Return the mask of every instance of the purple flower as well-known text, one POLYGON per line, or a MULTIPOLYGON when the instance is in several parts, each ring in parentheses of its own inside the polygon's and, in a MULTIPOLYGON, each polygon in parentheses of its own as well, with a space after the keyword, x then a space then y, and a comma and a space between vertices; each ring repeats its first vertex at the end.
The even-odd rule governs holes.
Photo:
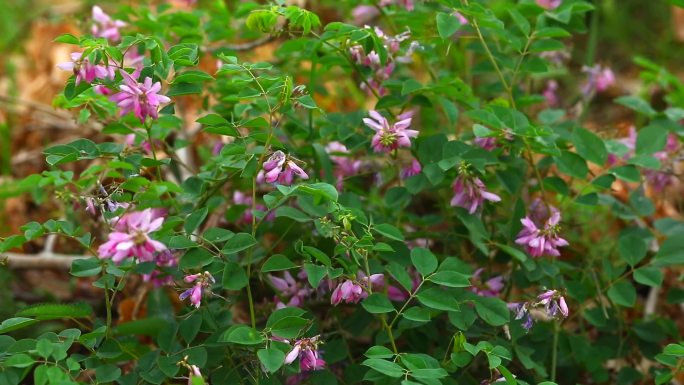
POLYGON ((82 57, 82 53, 75 52, 70 54, 72 61, 63 63, 57 65, 58 68, 68 71, 73 71, 75 78, 75 84, 79 85, 81 81, 85 81, 87 83, 91 83, 96 79, 107 79, 105 78, 114 79, 114 72, 113 67, 106 67, 103 65, 95 65, 91 63, 87 57, 82 57))
POLYGON ((464 208, 471 214, 475 213, 483 204, 485 200, 494 202, 498 202, 502 199, 498 195, 488 192, 483 182, 477 177, 470 175, 467 171, 464 166, 460 166, 460 174, 454 182, 453 186, 454 196, 451 201, 451 206, 456 206, 464 208))
POLYGON ((158 108, 161 104, 170 102, 170 98, 157 93, 161 90, 161 82, 152 83, 151 77, 146 77, 143 83, 139 83, 129 74, 122 70, 120 72, 125 83, 119 86, 120 92, 110 97, 110 100, 116 102, 120 109, 120 115, 125 115, 130 112, 134 112, 135 116, 143 123, 148 116, 154 119, 158 119, 158 108))
MULTIPOLYGON (((158 268, 175 268, 178 264, 178 256, 172 251, 167 249, 160 252, 155 256, 155 263, 158 268)), ((149 274, 144 274, 142 277, 144 282, 151 282, 155 287, 159 287, 173 284, 173 277, 156 269, 149 274)))
POLYGON ((301 168, 300 168, 292 158, 279 150, 271 155, 266 162, 263 163, 262 169, 257 176, 258 181, 262 180, 268 183, 278 183, 284 185, 291 185, 295 175, 296 175, 303 179, 308 179, 309 177, 307 173, 301 168))
POLYGON ((540 229, 534 221, 528 216, 522 219, 523 228, 518 235, 516 241, 517 244, 525 246, 527 252, 534 257, 539 257, 545 255, 556 256, 560 256, 560 252, 556 249, 570 244, 564 239, 559 237, 560 228, 559 224, 561 216, 559 211, 555 208, 551 207, 551 215, 547 220, 543 228, 540 229))
POLYGON ((381 274, 373 274, 369 277, 360 272, 357 281, 346 280, 336 287, 331 296, 331 304, 337 305, 343 302, 348 303, 358 303, 359 301, 368 297, 368 292, 371 287, 381 287, 384 283, 384 276, 381 274))
POLYGON ((559 105, 559 98, 557 94, 558 86, 558 82, 554 80, 550 80, 546 82, 546 87, 542 93, 542 94, 545 99, 548 106, 554 107, 559 105))
POLYGON ((556 317, 560 314, 564 317, 568 317, 569 313, 568 307, 564 298, 559 291, 555 290, 548 290, 541 294, 537 297, 538 301, 538 305, 544 305, 546 312, 549 317, 556 317))
POLYGON ((376 7, 369 5, 359 5, 352 9, 351 15, 356 25, 363 25, 367 23, 377 16, 379 15, 379 11, 376 7))
POLYGON ((482 282, 481 276, 484 269, 479 267, 474 273, 471 279, 472 279, 473 285, 471 289, 473 292, 480 296, 491 297, 497 297, 504 288, 504 278, 501 276, 492 277, 486 281, 482 282))
POLYGON ((537 5, 548 10, 552 10, 557 8, 561 5, 562 1, 563 0, 536 0, 537 5))
POLYGON ((411 143, 410 138, 414 138, 418 136, 418 131, 409 129, 412 119, 413 112, 409 111, 398 116, 398 121, 391 126, 386 118, 377 112, 373 110, 369 111, 370 118, 364 118, 363 121, 366 125, 375 131, 375 133, 372 139, 371 145, 375 152, 386 152, 388 153, 401 147, 410 147, 411 143))
POLYGON ((205 271, 204 273, 199 273, 185 276, 183 280, 187 283, 194 283, 193 287, 189 288, 179 295, 179 299, 182 301, 189 297, 192 305, 199 309, 203 295, 206 289, 207 291, 215 282, 215 280, 209 272, 205 271))
POLYGON ((597 64, 596 66, 590 67, 584 66, 582 70, 588 75, 588 79, 582 88, 582 93, 587 97, 596 92, 602 92, 606 90, 614 84, 616 80, 614 74, 611 69, 597 64))
POLYGON ((284 363, 287 365, 293 363, 298 357, 300 360, 300 367, 301 371, 311 371, 321 369, 326 365, 325 361, 321 358, 318 350, 319 340, 319 336, 308 338, 303 338, 295 342, 295 343, 291 351, 286 355, 284 363))
POLYGON ((456 17, 461 25, 466 25, 469 23, 467 19, 464 15, 459 12, 456 11, 451 14, 456 17))
POLYGON ((413 11, 414 9, 414 1, 412 0, 381 0, 380 3, 381 6, 386 6, 390 5, 395 4, 402 6, 407 10, 409 11, 413 11))
POLYGON ((160 228, 165 218, 161 217, 153 218, 153 213, 151 209, 146 209, 142 211, 134 212, 123 215, 117 224, 115 231, 108 234, 108 241, 102 244, 98 250, 99 258, 103 259, 107 258, 111 258, 113 262, 118 263, 127 258, 133 257, 137 257, 139 261, 146 262, 150 262, 154 261, 155 254, 167 250, 166 246, 162 243, 150 238, 150 234, 160 228))
POLYGON ((119 28, 126 26, 126 23, 120 20, 114 20, 108 15, 97 5, 92 7, 92 17, 95 22, 92 26, 92 34, 97 37, 102 37, 115 43, 120 40, 121 36, 119 28))
POLYGON ((517 320, 524 319, 522 326, 525 329, 529 331, 533 327, 534 322, 530 314, 529 315, 528 303, 525 302, 521 303, 510 303, 507 305, 509 309, 515 313, 515 319, 517 320))

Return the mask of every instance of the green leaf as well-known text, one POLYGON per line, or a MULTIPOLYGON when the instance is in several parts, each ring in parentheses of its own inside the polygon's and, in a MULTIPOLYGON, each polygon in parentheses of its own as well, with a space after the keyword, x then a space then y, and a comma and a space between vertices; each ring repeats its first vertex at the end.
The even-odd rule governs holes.
POLYGON ((368 367, 378 372, 394 378, 399 378, 403 376, 404 372, 403 368, 399 365, 394 362, 388 361, 383 359, 375 358, 368 358, 361 364, 368 367))
POLYGON ((304 263, 304 269, 307 274, 307 278, 312 287, 315 289, 318 287, 321 281, 327 273, 327 268, 324 266, 319 266, 314 264, 308 263, 304 263))
POLYGON ((530 24, 526 18, 517 10, 514 8, 509 8, 508 10, 511 17, 516 25, 525 36, 529 36, 531 28, 530 24))
POLYGON ((222 285, 224 289, 231 290, 239 290, 245 287, 249 282, 248 276, 245 271, 240 265, 235 262, 230 261, 226 263, 223 273, 222 280, 222 285))
POLYGON ((630 234, 619 237, 618 243, 618 251, 621 258, 630 265, 633 266, 637 265, 647 254, 647 245, 641 236, 630 234))
POLYGON ((280 217, 284 217, 292 219, 298 222, 308 222, 313 219, 300 210, 292 207, 286 206, 282 206, 277 208, 274 215, 278 218, 280 217))
POLYGON ((391 312, 395 311, 394 307, 389 300, 384 294, 378 293, 373 293, 365 299, 362 303, 363 308, 370 313, 375 314, 379 314, 391 312))
POLYGON ((662 150, 665 146, 667 141, 668 131, 661 126, 652 124, 643 128, 638 131, 635 151, 637 155, 651 155, 662 150))
POLYGON ((61 35, 54 39, 54 42, 58 42, 68 44, 75 45, 79 45, 79 39, 75 36, 71 34, 67 33, 61 35))
POLYGON ((663 281, 663 275, 662 270, 656 267, 646 266, 638 269, 634 271, 633 275, 636 282, 646 285, 654 287, 660 286, 663 281))
POLYGON ((642 99, 638 97, 634 96, 623 96, 615 99, 616 103, 623 105, 639 113, 648 117, 653 117, 657 112, 651 107, 649 103, 642 99))
POLYGON ((39 304, 26 307, 18 311, 16 315, 20 317, 34 317, 40 320, 44 320, 64 318, 86 318, 92 316, 94 312, 91 306, 85 303, 76 303, 74 304, 39 304))
POLYGON ((176 75, 171 84, 182 83, 192 83, 209 81, 214 79, 212 76, 203 71, 197 70, 188 70, 176 75))
POLYGON ((11 318, 4 321, 0 324, 0 334, 3 334, 29 326, 39 322, 39 320, 29 318, 21 317, 17 317, 15 318, 11 318))
POLYGON ((475 309, 478 315, 487 323, 493 326, 501 326, 509 322, 510 318, 510 312, 505 302, 497 298, 491 297, 483 297, 479 296, 475 298, 475 309))
POLYGON ((584 179, 589 171, 586 162, 583 158, 576 154, 568 151, 562 151, 560 157, 553 157, 558 167, 561 172, 570 176, 581 179, 584 179))
POLYGON ((616 167, 610 170, 615 176, 625 181, 637 183, 641 181, 641 175, 639 171, 635 166, 631 165, 622 166, 616 167))
POLYGON ((437 270, 438 262, 437 258, 429 249, 420 247, 412 248, 410 255, 413 265, 421 275, 426 276, 437 270))
POLYGON ((206 249, 202 248, 194 248, 187 251, 180 259, 179 268, 184 270, 188 269, 192 269, 201 268, 212 263, 215 259, 214 255, 206 249))
POLYGON ((614 304, 625 307, 633 307, 636 302, 636 296, 637 298, 636 290, 632 284, 628 282, 624 281, 620 281, 612 285, 608 290, 607 294, 610 299, 614 304))
POLYGON ((331 261, 330 259, 325 253, 318 249, 314 247, 308 246, 303 246, 303 252, 313 257, 319 262, 323 263, 327 266, 331 266, 331 261))
POLYGON ((680 236, 673 236, 663 241, 658 252, 655 256, 652 263, 656 266, 660 267, 674 265, 680 265, 684 264, 684 237, 680 236))
POLYGON ((448 311, 459 311, 459 304, 449 293, 437 288, 430 288, 425 290, 421 290, 417 296, 418 300, 424 305, 434 309, 448 311))
POLYGON ((290 339, 295 338, 301 334, 304 330, 310 323, 308 320, 298 316, 286 316, 272 323, 270 327, 272 334, 282 338, 290 339))
POLYGON ((45 339, 39 339, 36 344, 36 352, 42 357, 46 359, 50 356, 53 350, 53 345, 49 340, 45 339))
POLYGON ((415 306, 408 309, 402 314, 404 318, 416 322, 420 322, 422 323, 429 322, 431 318, 430 311, 424 308, 417 306, 415 306))
POLYGON ((440 271, 428 277, 430 281, 438 284, 444 286, 458 288, 466 287, 470 287, 471 285, 468 275, 453 271, 440 271))
POLYGON ((404 237, 400 230, 393 226, 389 224, 381 224, 373 226, 373 229, 378 233, 390 239, 398 241, 404 241, 404 237))
POLYGON ((257 355, 260 361, 266 370, 271 373, 275 373, 284 363, 285 357, 285 353, 277 349, 273 348, 267 349, 261 349, 257 351, 257 355))
POLYGON ((256 330, 247 326, 242 325, 229 329, 222 335, 220 339, 221 341, 243 345, 257 345, 262 344, 265 340, 262 334, 256 330))
POLYGON ((106 365, 101 365, 96 368, 95 373, 98 383, 107 383, 115 381, 121 377, 121 369, 115 365, 111 364, 104 364, 106 365))
POLYGON ((461 23, 459 21, 457 17, 449 13, 439 12, 436 16, 436 24, 439 36, 443 39, 447 39, 457 31, 461 27, 461 23))
POLYGON ((257 244, 256 239, 251 235, 247 233, 237 233, 231 238, 227 241, 222 250, 222 253, 227 255, 234 254, 252 247, 257 244))
POLYGON ((261 271, 264 272, 280 271, 287 270, 297 267, 297 265, 292 262, 288 257, 282 254, 275 254, 268 259, 262 266, 261 271))
POLYGON ((379 359, 390 358, 394 357, 395 354, 388 348, 383 346, 376 345, 368 349, 364 355, 369 358, 377 358, 379 359))
POLYGON ((186 219, 184 226, 186 233, 191 234, 194 232, 205 219, 208 213, 208 208, 205 206, 189 215, 186 219))
POLYGON ((4 365, 8 367, 24 368, 32 366, 36 362, 32 357, 28 355, 23 353, 19 353, 11 356, 4 362, 4 365))
POLYGON ((578 126, 573 132, 573 143, 578 153, 584 158, 598 165, 604 165, 608 156, 608 152, 602 139, 587 129, 578 126))

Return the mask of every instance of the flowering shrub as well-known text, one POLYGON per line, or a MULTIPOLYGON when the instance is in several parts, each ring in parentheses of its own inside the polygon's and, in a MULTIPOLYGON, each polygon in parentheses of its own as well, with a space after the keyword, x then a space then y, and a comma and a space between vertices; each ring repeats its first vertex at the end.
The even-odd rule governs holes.
POLYGON ((52 233, 73 240, 87 257, 73 259, 71 275, 101 290, 102 303, 30 305, 0 324, 0 384, 148 383, 153 384, 484 384, 667 383, 683 368, 684 346, 673 316, 682 300, 682 287, 663 287, 663 278, 684 262, 684 223, 655 215, 664 192, 676 186, 684 115, 683 84, 659 65, 640 59, 646 81, 657 82, 667 90, 667 106, 655 108, 639 95, 622 95, 614 101, 634 111, 634 128, 623 138, 584 128, 584 119, 598 96, 616 89, 616 77, 604 62, 583 67, 571 61, 565 44, 573 34, 584 32, 594 6, 584 0, 504 0, 336 2, 341 20, 321 20, 315 13, 284 2, 189 2, 184 10, 166 6, 92 10, 91 26, 81 36, 63 35, 56 41, 73 46, 72 60, 59 67, 73 73, 53 104, 102 129, 97 141, 84 138, 45 149, 49 170, 25 179, 28 188, 49 191, 59 205, 59 219, 27 223, 22 233, 1 240, 2 253, 52 233), (123 320, 118 304, 139 284, 132 320, 123 320))

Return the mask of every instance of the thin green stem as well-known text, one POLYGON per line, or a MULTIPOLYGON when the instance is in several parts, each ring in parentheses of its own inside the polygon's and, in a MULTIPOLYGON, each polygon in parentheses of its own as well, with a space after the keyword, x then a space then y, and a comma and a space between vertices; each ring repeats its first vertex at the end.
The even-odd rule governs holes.
POLYGON ((551 381, 555 383, 556 377, 557 361, 558 349, 559 327, 559 321, 555 320, 554 323, 554 328, 552 345, 551 368, 551 381))

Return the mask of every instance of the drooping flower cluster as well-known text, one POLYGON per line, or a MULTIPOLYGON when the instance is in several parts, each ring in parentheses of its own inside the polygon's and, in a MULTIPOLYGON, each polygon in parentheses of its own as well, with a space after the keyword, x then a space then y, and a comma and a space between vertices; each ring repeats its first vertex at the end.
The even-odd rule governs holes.
POLYGON ((559 224, 561 217, 560 212, 554 207, 550 207, 550 215, 542 227, 540 220, 534 221, 529 215, 522 219, 523 228, 517 236, 516 243, 525 247, 526 251, 533 257, 540 257, 544 255, 553 256, 560 256, 559 247, 563 247, 569 245, 567 241, 559 236, 560 230, 559 224))
POLYGON ((91 63, 87 57, 83 57, 82 53, 75 52, 70 55, 72 61, 58 64, 58 68, 67 71, 72 71, 75 76, 75 84, 78 85, 83 81, 87 83, 91 83, 96 79, 113 79, 115 75, 113 67, 108 67, 99 64, 97 65, 91 63))
POLYGON ((490 278, 485 281, 481 278, 482 273, 484 272, 484 268, 478 268, 473 274, 471 278, 472 286, 471 290, 478 295, 488 297, 497 297, 501 292, 504 288, 504 280, 503 276, 497 276, 490 278))
POLYGON ((314 291, 311 287, 306 284, 306 273, 302 270, 298 275, 298 281, 286 270, 282 278, 272 275, 268 275, 269 280, 274 288, 278 291, 279 295, 276 299, 276 309, 280 309, 286 307, 298 307, 302 306, 306 298, 308 298, 314 291), (280 299, 288 299, 287 303, 285 303, 280 299))
POLYGON ((284 185, 291 185, 295 175, 296 175, 303 179, 308 179, 309 177, 305 171, 297 165, 296 160, 283 152, 279 150, 273 153, 263 164, 262 169, 257 176, 257 181, 269 183, 278 183, 284 185))
POLYGON ((203 294, 210 289, 215 282, 215 280, 209 272, 205 271, 204 273, 199 273, 185 276, 183 280, 187 283, 194 283, 193 287, 189 288, 179 295, 179 299, 182 301, 189 297, 192 305, 196 308, 200 307, 203 294))
POLYGON ((158 253, 167 250, 167 247, 162 243, 151 238, 150 234, 155 231, 159 230, 164 221, 164 217, 153 215, 152 209, 144 209, 146 210, 124 214, 116 223, 113 231, 108 236, 108 241, 102 244, 98 250, 98 256, 102 259, 111 258, 114 263, 119 263, 127 258, 136 258, 142 262, 154 262, 158 253))
POLYGON ((363 121, 367 126, 375 131, 371 141, 371 146, 375 152, 384 152, 388 153, 398 149, 400 147, 411 147, 411 138, 417 137, 419 132, 416 130, 409 129, 412 119, 413 111, 406 112, 397 117, 398 121, 391 125, 386 118, 376 111, 369 111, 370 118, 364 118, 363 121))
MULTIPOLYGON (((291 351, 286 355, 284 363, 287 365, 293 363, 298 357, 300 360, 300 367, 301 371, 311 371, 321 369, 326 365, 325 361, 320 357, 319 348, 320 341, 319 340, 320 336, 315 336, 310 338, 301 338, 295 342, 291 351)), ((287 340, 284 341, 289 343, 287 340)))
POLYGON ((487 191, 483 182, 477 177, 471 174, 466 164, 462 163, 459 167, 459 175, 454 181, 453 186, 454 196, 450 202, 451 206, 455 206, 465 208, 471 214, 475 213, 483 204, 485 200, 493 202, 498 202, 502 199, 497 195, 487 191))
POLYGON ((348 156, 349 152, 345 145, 336 141, 332 141, 326 147, 326 151, 330 156, 331 161, 335 164, 334 174, 336 178, 336 186, 338 190, 342 191, 344 178, 357 175, 360 169, 362 164, 361 160, 356 160, 348 156))
POLYGON ((530 330, 534 324, 534 320, 531 311, 541 310, 535 318, 548 319, 556 319, 569 317, 569 309, 565 300, 559 290, 548 290, 537 296, 536 301, 523 302, 519 303, 508 303, 509 309, 515 313, 515 319, 518 320, 524 319, 522 325, 526 330, 530 330))
POLYGON ((373 274, 369 277, 360 272, 358 275, 358 279, 355 281, 348 279, 339 284, 334 290, 331 296, 331 304, 337 305, 343 302, 348 303, 358 303, 359 301, 368 297, 368 293, 371 287, 382 287, 384 284, 384 278, 383 274, 373 274))
POLYGON ((584 66, 581 70, 589 76, 582 88, 582 92, 585 97, 589 97, 593 94, 605 91, 613 85, 616 80, 613 72, 610 68, 602 66, 598 64, 592 67, 584 66))
MULTIPOLYGON (((395 36, 386 35, 379 27, 374 28, 375 33, 382 41, 387 55, 384 64, 380 56, 374 49, 366 53, 364 47, 358 44, 354 45, 349 48, 352 59, 357 64, 371 69, 370 74, 366 80, 359 86, 370 94, 374 92, 383 97, 387 92, 382 86, 383 82, 390 78, 396 67, 396 63, 407 63, 411 62, 413 53, 420 48, 419 42, 414 41, 410 43, 408 48, 402 53, 401 47, 401 43, 410 38, 410 32, 408 31, 395 36)), ((366 25, 366 28, 372 28, 366 25)))
POLYGON ((125 83, 119 86, 120 91, 109 98, 118 104, 121 116, 125 115, 132 112, 143 124, 148 116, 154 119, 158 119, 158 109, 161 104, 170 102, 170 98, 160 94, 161 88, 161 83, 157 82, 153 83, 151 77, 146 77, 143 83, 138 83, 136 79, 130 74, 122 70, 120 72, 125 83))

